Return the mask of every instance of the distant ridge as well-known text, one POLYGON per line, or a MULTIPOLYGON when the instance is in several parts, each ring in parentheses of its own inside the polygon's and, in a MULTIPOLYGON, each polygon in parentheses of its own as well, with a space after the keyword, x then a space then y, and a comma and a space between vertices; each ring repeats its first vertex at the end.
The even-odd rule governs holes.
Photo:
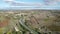
POLYGON ((33 8, 34 7, 17 7, 19 8, 15 7, 8 7, 6 8, 1 9, 3 8, 0 9, 0 10, 4 10, 2 11, 7 10, 60 10, 59 8, 46 8, 42 7, 44 8, 37 7, 33 8))

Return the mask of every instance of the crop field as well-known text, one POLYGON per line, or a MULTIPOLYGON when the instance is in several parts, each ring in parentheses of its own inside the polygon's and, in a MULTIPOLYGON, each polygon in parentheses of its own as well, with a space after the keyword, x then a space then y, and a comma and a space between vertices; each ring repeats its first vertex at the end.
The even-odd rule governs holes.
POLYGON ((11 10, 13 11, 9 10, 10 11, 5 10, 7 11, 0 11, 0 34, 60 34, 60 11, 54 10, 11 10))

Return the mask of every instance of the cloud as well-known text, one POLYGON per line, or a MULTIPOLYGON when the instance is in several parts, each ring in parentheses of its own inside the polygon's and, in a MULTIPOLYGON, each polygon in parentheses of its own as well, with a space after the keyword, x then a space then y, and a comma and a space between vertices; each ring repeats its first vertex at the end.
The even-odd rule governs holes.
POLYGON ((27 2, 23 2, 14 0, 4 0, 5 2, 12 6, 39 6, 48 5, 52 5, 50 6, 54 5, 57 5, 57 2, 60 2, 60 0, 43 0, 44 2, 45 3, 40 3, 36 2, 38 3, 33 2, 31 3, 27 2))
POLYGON ((3 0, 8 2, 11 1, 15 1, 13 0, 3 0))
POLYGON ((16 3, 18 2, 12 2, 11 5, 18 6, 40 6, 42 4, 38 3, 28 3, 22 2, 16 3))
POLYGON ((24 2, 12 0, 5 0, 5 2, 13 6, 40 6, 42 4, 40 3, 34 3, 24 2))
POLYGON ((47 5, 57 5, 58 3, 59 1, 60 3, 60 0, 44 0, 44 3, 47 5))
POLYGON ((16 1, 14 0, 2 0, 5 2, 11 4, 9 3, 16 1))

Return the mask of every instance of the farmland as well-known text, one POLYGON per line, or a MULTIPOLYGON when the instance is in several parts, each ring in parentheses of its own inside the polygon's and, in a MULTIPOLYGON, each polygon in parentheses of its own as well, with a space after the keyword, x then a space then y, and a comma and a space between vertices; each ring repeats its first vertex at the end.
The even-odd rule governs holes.
POLYGON ((54 34, 59 33, 60 34, 60 11, 54 10, 1 10, 0 13, 0 34, 54 34))

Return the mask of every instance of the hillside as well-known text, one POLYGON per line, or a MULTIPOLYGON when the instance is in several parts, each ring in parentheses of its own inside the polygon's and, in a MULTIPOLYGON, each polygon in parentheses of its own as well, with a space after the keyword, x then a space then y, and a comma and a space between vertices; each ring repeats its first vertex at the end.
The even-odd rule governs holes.
POLYGON ((31 34, 29 33, 34 34, 46 34, 44 33, 48 34, 52 33, 51 34, 59 33, 60 34, 60 11, 56 10, 0 10, 0 33, 2 34, 6 33, 7 34, 11 34, 11 33, 14 34, 15 33, 20 34, 31 34), (13 33, 12 33, 12 32, 13 32, 13 33))

